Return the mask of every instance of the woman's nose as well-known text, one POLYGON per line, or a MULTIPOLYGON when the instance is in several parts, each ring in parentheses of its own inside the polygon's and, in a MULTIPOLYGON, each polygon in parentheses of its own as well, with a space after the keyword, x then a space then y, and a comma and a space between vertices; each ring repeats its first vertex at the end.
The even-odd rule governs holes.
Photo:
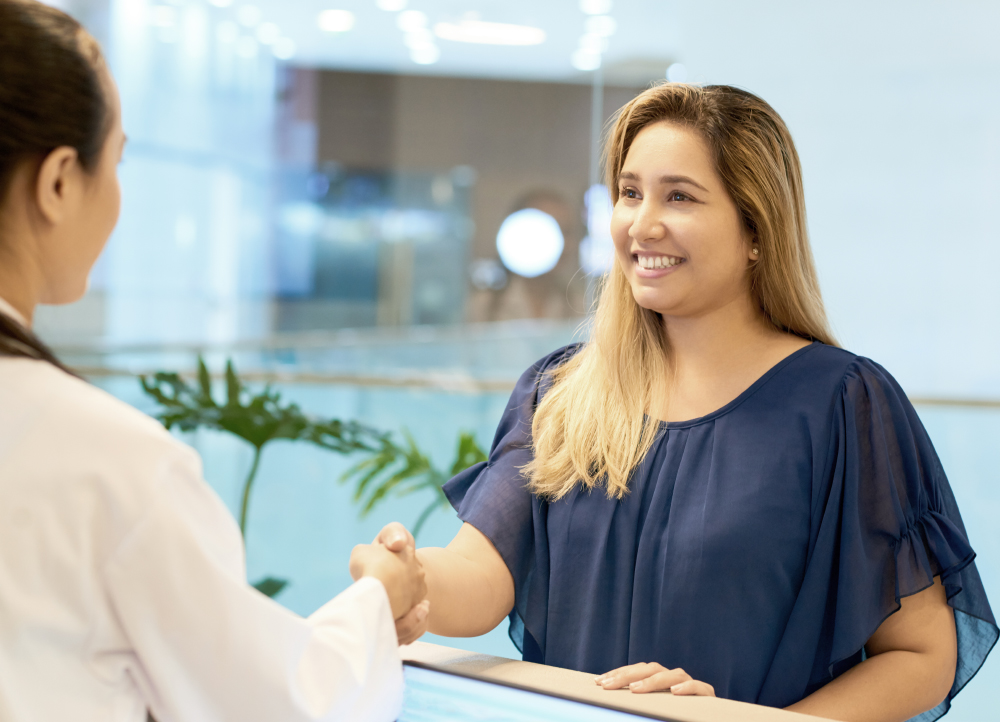
POLYGON ((630 229, 630 235, 634 241, 640 242, 656 240, 663 236, 664 229, 662 221, 652 204, 642 201, 636 209, 630 229))

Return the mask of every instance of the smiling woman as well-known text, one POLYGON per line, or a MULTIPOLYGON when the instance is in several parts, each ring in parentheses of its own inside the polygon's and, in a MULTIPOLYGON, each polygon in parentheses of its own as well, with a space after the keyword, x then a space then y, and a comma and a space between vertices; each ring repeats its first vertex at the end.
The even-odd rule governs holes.
MULTIPOLYGON (((607 170, 614 206, 610 227, 617 255, 601 294, 591 341, 557 350, 526 370, 510 399, 488 461, 458 474, 444 489, 465 524, 446 549, 420 549, 431 605, 430 631, 452 636, 480 635, 510 615, 511 635, 527 660, 600 674, 595 681, 605 689, 720 696, 846 720, 936 719, 981 665, 999 635, 950 486, 925 430, 901 388, 881 366, 837 347, 828 329, 808 243, 799 161, 789 132, 776 112, 760 98, 736 88, 668 83, 647 90, 622 109, 608 143, 607 170)), ((410 540, 392 526, 380 538, 394 547, 410 540)))

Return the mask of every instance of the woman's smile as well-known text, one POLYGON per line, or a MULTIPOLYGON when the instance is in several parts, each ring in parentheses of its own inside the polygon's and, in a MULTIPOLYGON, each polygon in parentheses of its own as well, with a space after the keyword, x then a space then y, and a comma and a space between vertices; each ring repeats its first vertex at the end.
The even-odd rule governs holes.
POLYGON ((638 278, 659 278, 676 271, 687 259, 682 257, 663 254, 658 254, 647 252, 632 253, 635 273, 638 278))

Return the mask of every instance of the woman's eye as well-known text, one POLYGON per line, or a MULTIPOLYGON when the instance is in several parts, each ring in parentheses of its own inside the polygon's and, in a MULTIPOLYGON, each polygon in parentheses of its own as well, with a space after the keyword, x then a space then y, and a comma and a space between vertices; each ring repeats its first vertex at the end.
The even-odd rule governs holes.
POLYGON ((637 198, 637 194, 635 189, 629 188, 623 188, 620 193, 620 196, 624 198, 628 198, 632 199, 637 198))
POLYGON ((687 195, 679 191, 675 191, 669 194, 668 200, 673 202, 686 201, 691 200, 687 195))

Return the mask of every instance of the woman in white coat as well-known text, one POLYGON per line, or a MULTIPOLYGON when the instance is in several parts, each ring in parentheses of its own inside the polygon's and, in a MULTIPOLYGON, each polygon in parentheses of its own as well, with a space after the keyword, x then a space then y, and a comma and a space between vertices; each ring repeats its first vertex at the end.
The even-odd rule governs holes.
POLYGON ((411 551, 395 554, 380 546, 358 546, 350 562, 355 584, 305 620, 247 586, 241 536, 225 506, 203 480, 198 455, 166 433, 159 424, 69 373, 30 330, 35 305, 73 302, 83 294, 91 268, 117 221, 120 198, 116 170, 124 144, 117 92, 96 42, 65 14, 31 0, 0 0, 0 720, 144 721, 148 710, 159 722, 214 720, 393 720, 400 709, 403 676, 397 647, 422 633, 428 611, 422 570, 411 551))

